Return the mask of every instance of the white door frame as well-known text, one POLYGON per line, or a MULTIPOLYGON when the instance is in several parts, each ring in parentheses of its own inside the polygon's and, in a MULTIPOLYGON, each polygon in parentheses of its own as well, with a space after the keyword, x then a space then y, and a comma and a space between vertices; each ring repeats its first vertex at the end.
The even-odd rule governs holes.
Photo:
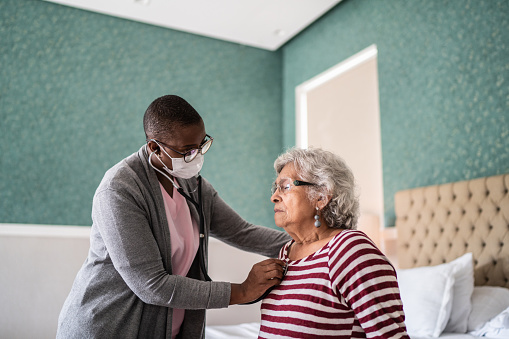
POLYGON ((296 146, 307 149, 308 145, 307 118, 308 120, 307 103, 307 93, 312 90, 322 85, 332 79, 372 59, 377 57, 378 50, 375 44, 374 44, 325 71, 296 87, 296 146))
MULTIPOLYGON (((297 147, 304 148, 308 148, 308 95, 311 91, 344 74, 369 61, 376 60, 378 52, 377 46, 374 44, 365 49, 303 83, 296 87, 295 91, 296 97, 296 143, 297 147)), ((359 221, 359 229, 363 225, 376 224, 376 232, 384 227, 383 183, 381 156, 381 132, 379 127, 379 133, 380 137, 378 138, 379 156, 376 162, 380 164, 376 179, 381 190, 381 196, 377 198, 380 200, 379 207, 376 211, 363 211, 361 205, 361 218, 359 221), (377 218, 376 222, 372 221, 377 218)), ((379 124, 379 108, 378 106, 377 118, 379 124)), ((379 236, 375 234, 374 237, 379 236)))

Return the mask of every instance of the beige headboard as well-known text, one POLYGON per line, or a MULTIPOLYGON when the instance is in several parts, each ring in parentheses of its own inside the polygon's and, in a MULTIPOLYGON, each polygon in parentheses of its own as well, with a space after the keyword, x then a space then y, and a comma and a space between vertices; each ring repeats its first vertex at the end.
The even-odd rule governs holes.
POLYGON ((479 286, 484 285, 509 287, 509 174, 500 175, 446 184, 411 189, 398 192, 395 196, 396 225, 398 236, 398 260, 400 269, 440 264, 451 261, 468 252, 473 252, 474 264, 475 285, 479 286))

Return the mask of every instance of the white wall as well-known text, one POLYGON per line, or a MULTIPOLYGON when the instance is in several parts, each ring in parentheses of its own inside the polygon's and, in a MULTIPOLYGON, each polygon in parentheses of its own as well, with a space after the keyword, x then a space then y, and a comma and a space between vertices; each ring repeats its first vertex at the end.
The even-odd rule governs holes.
POLYGON ((85 259, 89 248, 90 227, 0 224, 0 338, 18 339, 31 338, 43 339, 56 337, 57 319, 64 301, 68 294, 75 276, 85 259))
MULTIPOLYGON (((90 227, 5 224, 0 224, 0 338, 18 339, 33 338, 41 339, 55 338, 58 318, 63 303, 69 292, 77 272, 88 254, 90 227)), ((209 274, 213 280, 240 283, 244 281, 253 264, 266 258, 238 250, 215 239, 210 239, 209 250, 209 274)), ((207 310, 207 325, 225 325, 260 321, 260 303, 247 306, 232 306, 227 309, 207 310)))

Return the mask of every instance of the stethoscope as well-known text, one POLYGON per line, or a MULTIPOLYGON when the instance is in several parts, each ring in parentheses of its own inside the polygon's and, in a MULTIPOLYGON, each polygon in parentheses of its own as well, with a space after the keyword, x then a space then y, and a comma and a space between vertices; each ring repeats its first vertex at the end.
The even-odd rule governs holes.
MULTIPOLYGON (((213 281, 208 275, 205 264, 205 258, 203 248, 203 242, 205 238, 204 229, 204 219, 202 207, 201 181, 202 179, 201 175, 197 175, 198 187, 197 186, 198 193, 198 202, 194 201, 191 196, 184 191, 182 187, 175 187, 180 194, 189 202, 193 204, 197 209, 199 213, 200 225, 200 231, 199 235, 200 241, 198 250, 199 260, 200 267, 206 281, 213 281)), ((272 290, 276 286, 272 286, 261 296, 255 300, 239 305, 247 305, 254 304, 264 299, 272 290)), ((285 266, 284 275, 286 274, 287 268, 289 266, 285 266)), ((194 192, 187 192, 192 194, 194 192)))
MULTIPOLYGON (((270 292, 277 286, 272 286, 264 292, 264 294, 255 300, 253 300, 253 301, 241 304, 239 305, 248 305, 256 303, 262 300, 270 294, 270 292)), ((286 262, 284 268, 283 277, 287 275, 286 274, 288 270, 288 266, 289 266, 288 262, 286 262)))
MULTIPOLYGON (((158 169, 153 165, 151 161, 151 157, 155 152, 154 150, 148 157, 149 163, 153 169, 157 171, 168 179, 179 193, 189 202, 195 206, 198 212, 199 218, 199 245, 198 249, 199 263, 200 268, 206 282, 207 281, 212 281, 207 272, 205 264, 205 257, 203 249, 203 243, 205 239, 204 226, 204 218, 202 206, 202 195, 201 188, 202 179, 201 175, 197 175, 197 188, 191 192, 187 192, 166 174, 162 171, 158 169), (190 194, 194 193, 194 192, 198 191, 198 202, 193 199, 190 194)), ((239 305, 248 305, 256 303, 260 301, 266 297, 272 291, 275 286, 272 286, 261 296, 255 300, 239 305)), ((285 276, 288 266, 288 265, 285 265, 284 272, 285 276)))
POLYGON ((200 269, 204 277, 205 281, 212 281, 208 274, 205 263, 205 259, 203 247, 204 247, 205 233, 204 218, 202 206, 202 196, 201 187, 202 179, 201 175, 197 175, 197 188, 189 193, 185 191, 182 186, 176 184, 176 182, 170 178, 167 174, 155 167, 152 163, 151 158, 155 151, 150 153, 148 159, 149 163, 153 169, 157 171, 168 179, 179 193, 189 202, 194 205, 198 212, 199 220, 199 244, 198 249, 199 263, 200 269), (196 201, 189 195, 197 191, 198 191, 198 201, 196 201))
POLYGON ((205 264, 205 258, 203 248, 203 243, 205 239, 204 226, 204 219, 202 205, 202 199, 201 186, 202 178, 199 174, 197 178, 198 186, 198 202, 194 201, 190 195, 186 194, 182 187, 175 187, 177 190, 186 200, 194 205, 198 211, 199 217, 199 245, 198 249, 199 261, 199 265, 202 272, 206 281, 212 281, 208 274, 205 264))

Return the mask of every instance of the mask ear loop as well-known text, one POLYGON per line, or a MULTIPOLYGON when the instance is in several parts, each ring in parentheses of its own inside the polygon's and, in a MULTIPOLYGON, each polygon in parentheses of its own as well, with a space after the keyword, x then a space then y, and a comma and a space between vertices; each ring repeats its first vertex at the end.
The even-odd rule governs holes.
MULTIPOLYGON (((156 143, 159 147, 166 155, 167 156, 172 160, 172 167, 173 165, 173 159, 159 143, 155 139, 151 139, 147 141, 152 141, 156 143)), ((161 156, 157 156, 158 159, 165 168, 166 169, 171 172, 171 171, 167 166, 162 160, 160 157, 161 156)), ((155 152, 156 151, 153 151, 150 156, 155 152)), ((147 146, 148 148, 148 143, 147 146)), ((150 162, 150 159, 149 160, 150 162)))
MULTIPOLYGON (((152 151, 149 156, 148 159, 148 161, 152 168, 168 179, 177 190, 181 190, 186 193, 189 194, 196 192, 198 189, 198 185, 194 190, 190 191, 185 191, 181 186, 177 185, 175 181, 168 176, 167 174, 155 167, 152 163, 151 158, 155 151, 152 151)), ((161 161, 162 163, 162 160, 158 158, 160 162, 161 161)))

